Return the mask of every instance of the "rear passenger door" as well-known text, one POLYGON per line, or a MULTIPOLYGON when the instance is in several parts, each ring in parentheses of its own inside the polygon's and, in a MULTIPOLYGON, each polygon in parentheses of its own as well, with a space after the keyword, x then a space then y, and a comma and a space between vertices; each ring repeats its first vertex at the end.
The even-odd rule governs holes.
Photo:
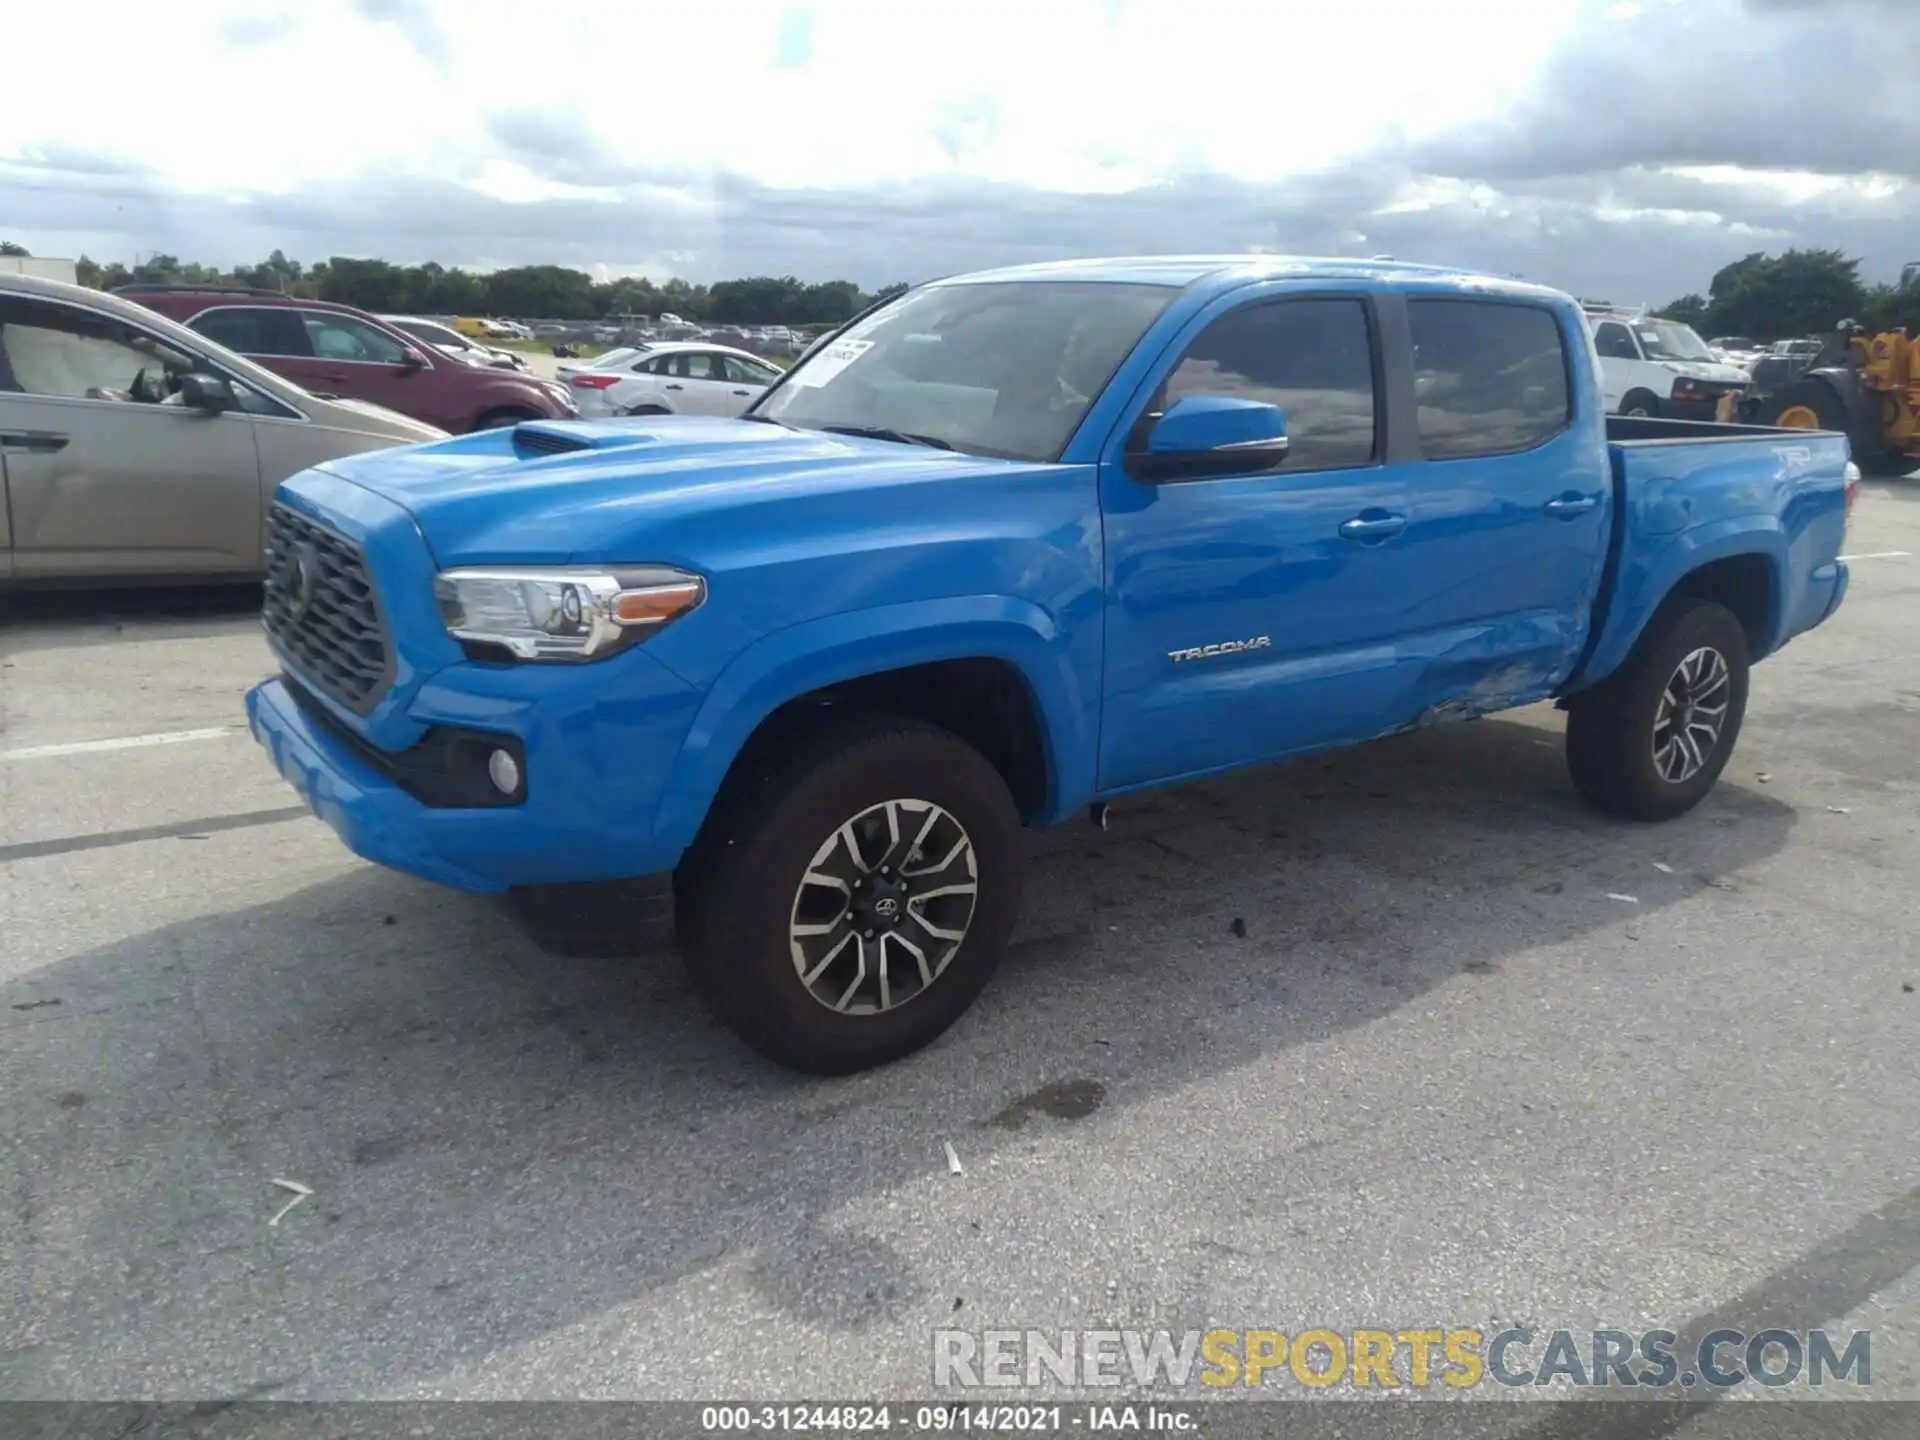
POLYGON ((1425 462, 1414 470, 1403 584, 1410 624, 1405 644, 1423 663, 1418 711, 1429 719, 1468 715, 1544 697, 1569 673, 1585 641, 1606 555, 1611 509, 1611 477, 1602 415, 1574 402, 1585 338, 1568 312, 1521 300, 1411 296, 1407 300, 1418 447, 1425 462))
POLYGON ((731 390, 737 388, 728 381, 724 369, 724 357, 713 352, 696 351, 676 353, 671 358, 672 375, 663 382, 674 410, 684 414, 715 415, 730 415, 731 390))

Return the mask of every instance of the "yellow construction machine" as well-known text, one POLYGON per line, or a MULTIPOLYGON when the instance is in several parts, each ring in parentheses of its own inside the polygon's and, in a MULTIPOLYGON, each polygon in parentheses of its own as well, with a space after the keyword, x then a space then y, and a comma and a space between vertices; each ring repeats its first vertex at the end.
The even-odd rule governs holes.
POLYGON ((1920 340, 1910 339, 1903 328, 1874 334, 1852 320, 1843 321, 1812 366, 1760 402, 1758 419, 1763 423, 1786 427, 1845 432, 1851 440, 1855 463, 1867 474, 1900 475, 1920 468, 1920 340))

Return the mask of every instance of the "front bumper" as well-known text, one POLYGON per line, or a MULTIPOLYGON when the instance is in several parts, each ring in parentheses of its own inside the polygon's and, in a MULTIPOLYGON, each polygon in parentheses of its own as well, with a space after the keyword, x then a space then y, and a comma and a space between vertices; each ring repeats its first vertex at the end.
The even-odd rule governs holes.
POLYGON ((1672 418, 1703 421, 1719 421, 1723 423, 1739 419, 1747 391, 1730 389, 1717 395, 1697 397, 1671 397, 1661 402, 1662 415, 1672 418))
POLYGON ((428 681, 410 704, 410 717, 424 727, 446 726, 513 737, 525 759, 525 797, 518 803, 480 807, 428 804, 373 764, 333 730, 303 708, 282 678, 267 679, 247 694, 249 728, 282 776, 358 856, 465 892, 494 893, 520 886, 619 879, 671 870, 681 858, 678 846, 660 841, 652 828, 658 800, 697 705, 698 696, 662 667, 636 652, 588 667, 453 667, 428 681))

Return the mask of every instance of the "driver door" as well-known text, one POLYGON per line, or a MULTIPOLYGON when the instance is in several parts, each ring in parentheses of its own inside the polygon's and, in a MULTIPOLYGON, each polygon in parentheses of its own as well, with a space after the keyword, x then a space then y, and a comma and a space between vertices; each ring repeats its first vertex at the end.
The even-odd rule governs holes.
POLYGON ((259 466, 250 416, 240 413, 210 414, 151 399, 167 387, 165 354, 177 365, 192 358, 117 318, 50 300, 0 297, 0 450, 4 451, 15 577, 249 573, 258 570, 262 523, 259 466))
POLYGON ((1286 293, 1224 309, 1195 334, 1147 404, 1147 419, 1187 395, 1218 395, 1267 401, 1284 411, 1291 452, 1280 468, 1153 485, 1130 473, 1123 453, 1103 457, 1101 483, 1107 566, 1106 663, 1098 784, 1104 795, 1389 732, 1406 719, 1415 660, 1396 643, 1419 622, 1403 610, 1410 556, 1401 533, 1412 515, 1409 465, 1392 463, 1388 441, 1384 358, 1372 302, 1366 296, 1286 293))

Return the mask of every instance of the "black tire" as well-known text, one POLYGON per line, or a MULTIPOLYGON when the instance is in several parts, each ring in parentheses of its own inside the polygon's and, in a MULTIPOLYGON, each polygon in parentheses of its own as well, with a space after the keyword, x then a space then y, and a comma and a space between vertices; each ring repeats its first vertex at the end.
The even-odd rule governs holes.
POLYGON ((1658 418, 1661 414, 1660 400, 1651 392, 1644 389, 1637 389, 1628 392, 1623 398, 1618 413, 1623 416, 1632 417, 1658 418))
MULTIPOLYGON (((1653 619, 1628 659, 1604 683, 1570 700, 1565 754, 1575 786, 1587 801, 1604 812, 1635 820, 1656 821, 1674 818, 1693 808, 1712 789, 1736 745, 1748 696, 1749 657, 1745 630, 1733 612, 1712 601, 1689 599, 1671 602, 1653 619), (1657 756, 1662 732, 1658 727, 1664 697, 1684 661, 1703 650, 1718 656, 1725 669, 1725 708, 1709 749, 1697 728, 1689 732, 1701 754, 1699 768, 1668 779, 1657 756)), ((1672 770, 1684 771, 1691 757, 1683 753, 1672 770)), ((1714 697, 1697 695, 1706 710, 1714 697)), ((1681 716, 1693 713, 1689 707, 1680 706, 1681 716)), ((1703 728, 1712 717, 1701 715, 1703 728)))
MULTIPOLYGON (((1021 822, 1004 778, 980 753, 950 733, 915 720, 852 714, 753 748, 738 761, 676 878, 680 943, 692 980, 722 1020, 762 1055, 800 1071, 826 1075, 846 1074, 891 1062, 930 1044, 969 1008, 997 967, 1018 913, 1020 881, 1021 822), (795 961, 789 928, 801 911, 802 878, 843 826, 891 800, 937 805, 971 843, 974 891, 962 939, 930 983, 891 1007, 849 1014, 814 996, 795 961)), ((836 989, 850 959, 867 974, 867 931, 843 938, 857 948, 820 977, 821 987, 836 989)), ((907 986, 919 983, 901 946, 880 935, 875 958, 896 956, 907 986)), ((902 899, 895 906, 897 932, 914 935, 938 963, 928 936, 907 923, 913 908, 902 899)), ((855 915, 854 896, 842 903, 816 884, 805 892, 841 911, 836 927, 855 915)), ((963 868, 929 876, 924 891, 965 872, 963 868)), ((867 874, 877 879, 885 857, 874 856, 867 874)), ((922 812, 903 811, 902 834, 922 812)), ((819 941, 822 952, 836 943, 830 933, 819 941)), ((872 965, 875 977, 895 962, 872 965)))
POLYGON ((674 413, 664 407, 654 404, 643 404, 622 412, 622 417, 640 417, 668 415, 674 413))
POLYGON ((548 418, 533 410, 526 408, 509 406, 497 408, 483 413, 475 422, 472 428, 475 432, 493 429, 510 427, 526 421, 536 421, 548 418))
MULTIPOLYGON (((1782 416, 1791 411, 1808 411, 1818 419, 1818 429, 1846 433, 1849 427, 1846 402, 1832 386, 1819 379, 1803 379, 1790 384, 1769 399, 1764 411, 1763 424, 1778 426, 1782 416)), ((1813 428, 1802 425, 1790 428, 1813 428)))

